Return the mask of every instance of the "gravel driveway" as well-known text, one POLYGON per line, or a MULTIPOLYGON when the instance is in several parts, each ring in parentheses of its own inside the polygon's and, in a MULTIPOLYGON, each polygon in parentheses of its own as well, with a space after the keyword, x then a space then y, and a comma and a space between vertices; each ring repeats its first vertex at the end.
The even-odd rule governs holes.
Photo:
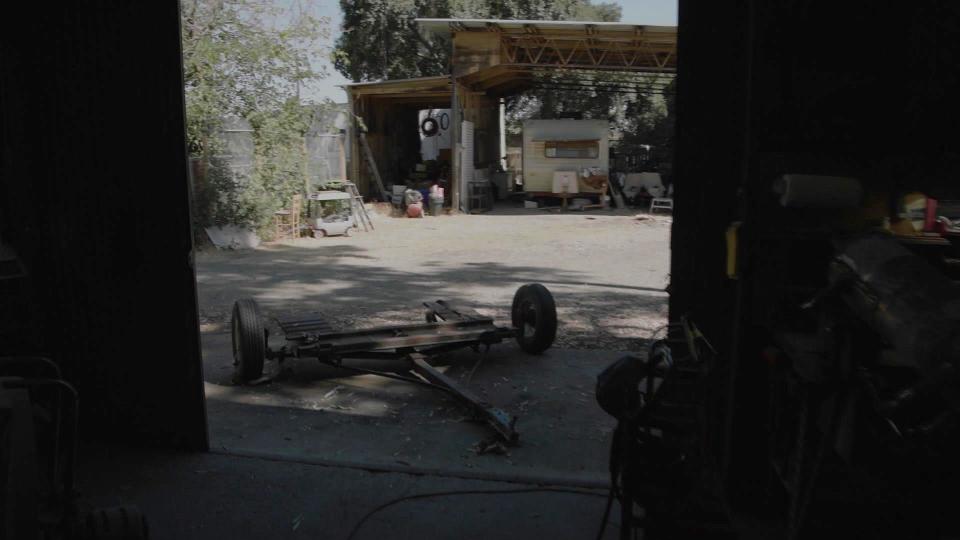
POLYGON ((671 219, 667 216, 636 215, 635 211, 591 211, 560 214, 512 207, 501 207, 490 213, 406 219, 374 214, 375 232, 356 232, 352 237, 308 238, 264 245, 257 249, 242 251, 203 250, 197 254, 197 273, 202 331, 207 332, 227 331, 232 302, 240 296, 254 296, 268 316, 318 311, 337 326, 364 326, 422 320, 421 301, 442 299, 465 303, 506 323, 513 293, 520 284, 537 281, 546 285, 556 297, 560 323, 556 346, 581 349, 634 350, 666 321, 668 296, 663 291, 669 279, 669 238, 671 219))

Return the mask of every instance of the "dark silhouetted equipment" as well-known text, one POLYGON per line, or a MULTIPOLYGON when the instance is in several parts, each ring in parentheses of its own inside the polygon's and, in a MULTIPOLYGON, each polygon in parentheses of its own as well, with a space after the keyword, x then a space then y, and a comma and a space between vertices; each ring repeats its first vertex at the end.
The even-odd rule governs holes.
POLYGON ((618 420, 613 439, 610 456, 611 494, 602 523, 605 529, 614 497, 618 500, 620 508, 620 538, 628 539, 641 529, 645 538, 732 538, 732 531, 719 495, 719 484, 713 476, 717 466, 710 460, 715 453, 719 420, 709 404, 718 395, 713 349, 692 323, 684 319, 681 323, 669 326, 667 339, 653 342, 646 356, 626 356, 612 364, 597 377, 596 398, 602 409, 618 420))
POLYGON ((74 387, 61 378, 58 366, 48 359, 41 357, 0 357, 0 525, 3 538, 30 540, 143 540, 149 538, 146 520, 136 507, 99 508, 89 509, 79 499, 75 484, 78 432, 78 398, 74 387))
POLYGON ((951 504, 939 495, 953 489, 959 477, 955 454, 960 448, 960 384, 955 367, 960 355, 960 286, 889 234, 873 233, 835 239, 835 254, 828 264, 826 286, 800 309, 794 323, 773 333, 771 345, 761 353, 769 369, 769 466, 782 499, 787 538, 815 536, 824 532, 819 525, 836 511, 835 523, 889 519, 899 522, 891 526, 890 534, 935 538, 957 533, 957 526, 942 518, 951 504), (811 507, 818 507, 817 519, 809 518, 811 507))

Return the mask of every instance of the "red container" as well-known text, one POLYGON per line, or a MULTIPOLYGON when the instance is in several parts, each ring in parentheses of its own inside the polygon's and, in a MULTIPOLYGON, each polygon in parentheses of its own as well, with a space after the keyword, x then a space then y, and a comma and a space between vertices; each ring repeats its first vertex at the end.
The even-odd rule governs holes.
POLYGON ((423 210, 421 202, 416 202, 408 205, 406 211, 408 217, 413 218, 423 217, 423 210))
POLYGON ((937 216, 937 200, 929 197, 926 197, 926 207, 924 223, 924 232, 931 232, 935 231, 937 216))

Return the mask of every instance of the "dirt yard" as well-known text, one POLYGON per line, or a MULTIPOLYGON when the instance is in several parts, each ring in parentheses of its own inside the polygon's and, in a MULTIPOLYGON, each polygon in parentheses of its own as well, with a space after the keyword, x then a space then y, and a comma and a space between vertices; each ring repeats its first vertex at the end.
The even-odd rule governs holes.
POLYGON ((593 403, 592 390, 598 373, 627 350, 638 351, 666 318, 670 217, 636 216, 634 212, 572 212, 560 215, 516 208, 501 208, 493 213, 416 219, 375 216, 376 232, 274 244, 247 251, 207 251, 197 254, 207 406, 212 447, 232 453, 364 469, 544 483, 601 486, 607 482, 607 458, 614 420, 593 403), (319 311, 338 327, 422 321, 424 300, 446 299, 471 305, 509 325, 509 306, 517 286, 534 281, 543 283, 555 294, 560 324, 556 345, 542 355, 526 355, 511 341, 496 346, 487 354, 464 350, 436 359, 436 365, 452 380, 517 418, 521 444, 501 453, 484 453, 477 445, 491 438, 491 429, 472 420, 460 404, 432 390, 375 376, 344 374, 311 360, 287 360, 282 368, 271 360, 265 368, 269 383, 253 385, 235 385, 229 326, 230 309, 236 297, 251 296, 259 302, 267 316, 319 311))
POLYGON ((203 250, 196 255, 202 330, 207 333, 227 330, 232 302, 241 295, 256 298, 267 316, 318 311, 339 327, 422 321, 421 301, 443 299, 464 303, 508 323, 511 298, 518 285, 529 282, 542 282, 553 292, 558 306, 560 325, 556 347, 576 349, 638 350, 643 340, 666 322, 670 217, 639 215, 634 211, 591 211, 560 214, 503 206, 491 213, 406 219, 374 214, 375 232, 356 232, 350 237, 310 238, 264 245, 255 250, 237 251, 203 250))

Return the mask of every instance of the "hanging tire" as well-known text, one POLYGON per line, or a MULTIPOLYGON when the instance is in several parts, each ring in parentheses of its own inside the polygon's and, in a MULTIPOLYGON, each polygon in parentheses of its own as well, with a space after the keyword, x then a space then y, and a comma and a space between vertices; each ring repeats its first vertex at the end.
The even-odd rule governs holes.
POLYGON ((261 378, 266 354, 266 337, 258 306, 254 300, 249 298, 243 298, 236 301, 233 308, 231 324, 234 362, 237 376, 241 381, 245 382, 261 378))
POLYGON ((136 506, 123 506, 111 508, 96 509, 82 518, 80 525, 79 538, 83 540, 149 540, 149 532, 146 519, 136 506))
POLYGON ((440 129, 440 125, 438 121, 431 117, 427 117, 422 121, 420 126, 421 132, 425 137, 432 137, 437 135, 440 129))
POLYGON ((556 337, 557 327, 557 320, 556 307, 553 297, 545 286, 535 283, 521 286, 514 295, 511 311, 512 323, 516 331, 516 340, 522 350, 530 354, 540 354, 551 346, 556 337))

